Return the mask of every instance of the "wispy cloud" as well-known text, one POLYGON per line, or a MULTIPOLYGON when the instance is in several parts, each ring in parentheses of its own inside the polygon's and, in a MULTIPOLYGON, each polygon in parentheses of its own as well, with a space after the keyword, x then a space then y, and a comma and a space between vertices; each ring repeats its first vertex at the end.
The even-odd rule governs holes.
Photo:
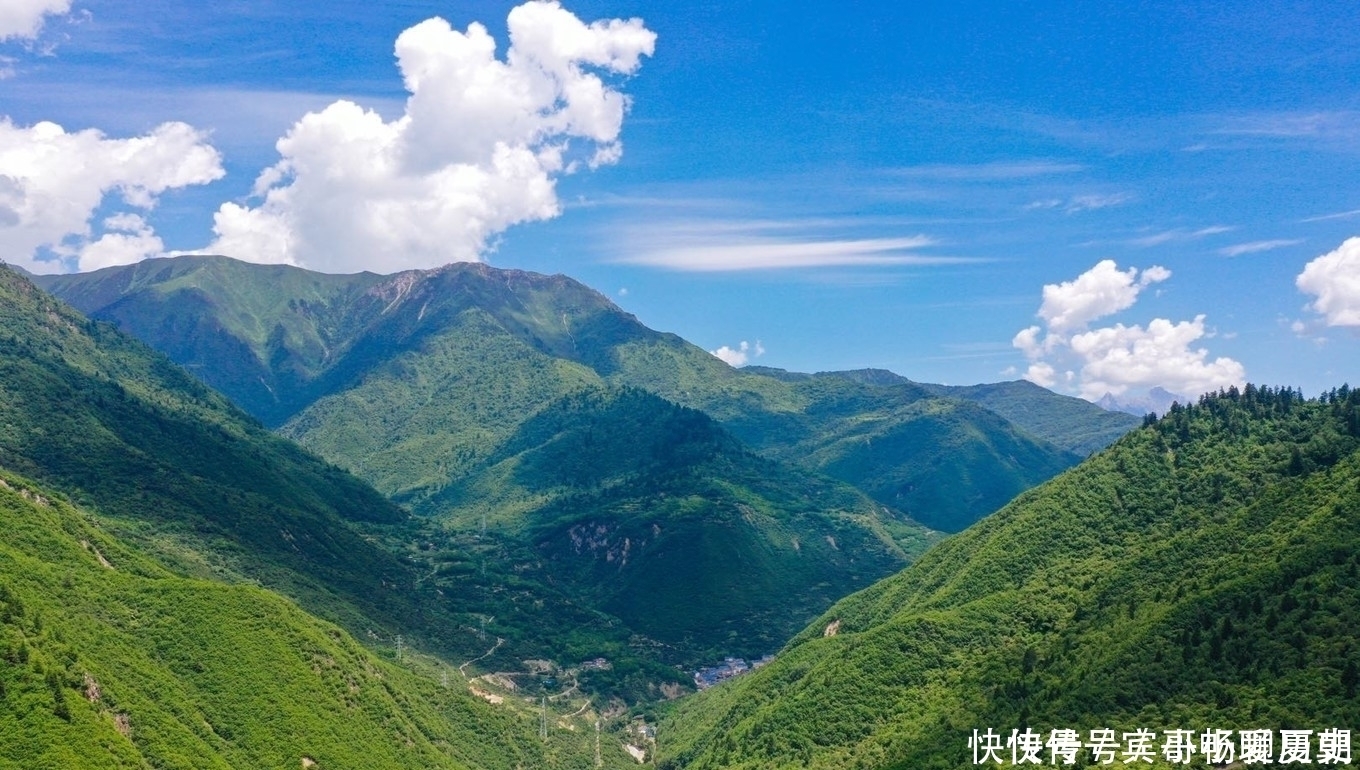
POLYGON ((1233 257, 1254 253, 1259 253, 1302 243, 1304 239, 1274 239, 1249 242, 1233 245, 1219 249, 1218 253, 1224 256, 1233 257))
POLYGON ((1306 223, 1345 219, 1360 217, 1360 209, 1311 217, 1300 220, 1301 222, 1306 223))
POLYGON ((937 244, 926 235, 901 238, 878 238, 851 240, 801 240, 789 238, 769 238, 756 241, 698 243, 660 248, 620 260, 627 263, 691 272, 722 272, 856 266, 948 265, 983 261, 976 258, 919 254, 915 250, 937 244))
POLYGON ((828 217, 754 218, 716 218, 708 219, 681 219, 628 226, 616 239, 616 262, 687 272, 724 272, 907 266, 933 266, 985 262, 990 260, 964 256, 938 254, 932 250, 945 244, 939 238, 926 234, 884 234, 882 225, 866 229, 864 223, 854 218, 828 217))
POLYGON ((1084 211, 1101 209, 1121 205, 1133 200, 1134 196, 1129 193, 1120 192, 1105 194, 1079 194, 1066 198, 1058 197, 1036 200, 1024 206, 1024 210, 1053 210, 1058 209, 1068 213, 1076 213, 1084 211))
POLYGON ((1216 225, 1193 230, 1178 228, 1127 240, 1128 245, 1145 248, 1172 242, 1177 242, 1195 240, 1213 235, 1229 232, 1236 228, 1222 225, 1216 225))
POLYGON ((1048 161, 1014 161, 976 164, 932 164, 891 169, 889 173, 899 176, 914 178, 956 181, 996 181, 1025 179, 1042 176, 1079 172, 1086 168, 1082 164, 1048 161))
POLYGON ((1267 113, 1232 117, 1221 127, 1210 132, 1218 135, 1271 137, 1280 138, 1328 138, 1351 137, 1360 135, 1360 112, 1345 110, 1336 110, 1303 113, 1297 112, 1267 113))
POLYGON ((1093 194, 1073 196, 1068 202, 1064 210, 1070 213, 1106 208, 1121 205, 1132 200, 1133 196, 1127 193, 1114 193, 1112 194, 1093 194))

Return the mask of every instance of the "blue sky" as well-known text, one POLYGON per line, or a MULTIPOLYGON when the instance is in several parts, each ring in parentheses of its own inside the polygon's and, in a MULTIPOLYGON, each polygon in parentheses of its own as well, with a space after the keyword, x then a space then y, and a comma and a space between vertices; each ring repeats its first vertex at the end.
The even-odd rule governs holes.
MULTIPOLYGON (((614 123, 604 101, 575 103, 562 91, 528 113, 488 99, 455 109, 440 101, 462 74, 429 74, 411 107, 393 47, 403 32, 439 15, 453 28, 410 33, 403 67, 437 54, 478 21, 505 60, 512 3, 196 3, 0 0, 0 7, 52 7, 38 32, 12 32, 0 45, 0 109, 11 129, 0 143, 0 175, 22 182, 0 190, 0 243, 6 260, 46 271, 93 267, 155 253, 229 246, 240 259, 288 259, 317 269, 390 271, 445 258, 482 258, 497 266, 566 273, 600 290, 653 328, 676 332, 709 350, 746 348, 747 362, 806 371, 881 366, 918 380, 964 384, 1028 376, 1062 391, 1095 397, 1161 385, 1184 392, 1240 379, 1317 389, 1360 380, 1360 241, 1360 187, 1360 7, 1344 3, 1136 3, 1097 10, 1074 3, 743 3, 577 2, 563 7, 582 21, 641 18, 640 24, 597 35, 597 60, 575 67, 629 102, 614 123), (259 240, 293 214, 325 231, 324 211, 373 205, 364 191, 400 182, 414 185, 386 220, 405 232, 358 240, 354 252, 305 234, 259 240), (324 185, 317 181, 394 132, 403 114, 427 128, 411 175, 324 185), (458 186, 446 206, 417 207, 410 191, 447 190, 437 172, 466 161, 470 170, 490 168, 492 144, 524 140, 539 164, 505 185, 458 186), (281 162, 276 143, 305 115, 344 99, 357 107, 298 133, 285 174, 257 186, 259 174, 281 162), (41 188, 57 196, 91 178, 64 219, 23 209, 41 188), (57 161, 32 161, 50 144, 61 158, 88 158, 79 174, 57 161), (31 129, 42 120, 56 122, 71 136, 66 145, 31 129), (477 229, 464 226, 468 189, 481 206, 477 229), (564 130, 522 127, 547 110, 564 130), (237 219, 215 234, 214 218, 229 202, 237 219), (162 150, 127 161, 135 138, 162 150), (563 143, 568 149, 545 161, 543 149, 563 143), (157 129, 170 120, 188 125, 180 132, 157 129)), ((566 29, 561 16, 520 14, 526 29, 566 29)), ((520 52, 547 61, 525 31, 520 52)))

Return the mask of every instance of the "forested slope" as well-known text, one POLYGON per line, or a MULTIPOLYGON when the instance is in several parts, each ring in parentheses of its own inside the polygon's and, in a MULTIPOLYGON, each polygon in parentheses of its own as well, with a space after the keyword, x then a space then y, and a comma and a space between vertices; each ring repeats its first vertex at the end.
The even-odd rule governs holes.
POLYGON ((1131 434, 1077 468, 1023 495, 993 516, 931 550, 917 564, 837 604, 789 645, 774 663, 732 684, 684 702, 659 732, 664 766, 692 768, 854 767, 955 768, 973 764, 967 741, 973 729, 1091 730, 1322 729, 1360 724, 1355 628, 1360 617, 1360 393, 1344 388, 1307 402, 1293 391, 1247 387, 1203 399, 1131 434))

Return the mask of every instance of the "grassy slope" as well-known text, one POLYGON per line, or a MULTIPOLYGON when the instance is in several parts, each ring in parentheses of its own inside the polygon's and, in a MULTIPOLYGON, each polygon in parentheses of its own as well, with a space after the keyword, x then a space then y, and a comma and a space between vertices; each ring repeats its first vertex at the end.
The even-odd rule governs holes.
POLYGON ((835 372, 786 379, 806 404, 782 433, 782 441, 764 446, 769 455, 801 462, 856 486, 878 500, 931 527, 956 533, 1011 500, 1016 494, 1072 466, 1077 458, 1018 430, 997 415, 966 400, 933 397, 920 386, 887 372, 835 372))
POLYGON ((792 642, 775 663, 737 682, 686 701, 660 731, 665 766, 694 768, 837 767, 956 768, 972 762, 965 741, 974 727, 1165 729, 1351 727, 1360 720, 1356 670, 1360 652, 1351 632, 1360 618, 1360 395, 1343 393, 1331 403, 1301 402, 1297 395, 1253 391, 1249 397, 1218 397, 1135 432, 1072 471, 1024 495, 990 518, 933 549, 911 568, 841 602, 792 642), (834 620, 840 623, 837 636, 821 635, 834 620))

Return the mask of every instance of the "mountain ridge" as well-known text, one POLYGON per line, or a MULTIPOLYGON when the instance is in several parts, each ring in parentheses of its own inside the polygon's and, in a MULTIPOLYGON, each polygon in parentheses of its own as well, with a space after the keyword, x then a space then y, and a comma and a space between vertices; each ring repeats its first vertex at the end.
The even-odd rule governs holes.
POLYGON ((873 420, 883 431, 943 431, 955 445, 971 447, 980 475, 1006 480, 992 493, 953 495, 951 490, 978 482, 945 474, 916 474, 924 439, 879 440, 871 463, 903 473, 901 484, 873 495, 882 503, 942 530, 957 530, 1003 503, 1011 495, 1076 462, 1079 457, 970 407, 951 407, 957 422, 937 426, 935 412, 909 406, 935 397, 924 388, 889 373, 870 381, 852 376, 833 394, 825 376, 775 377, 755 368, 736 370, 675 335, 650 330, 599 293, 564 276, 548 276, 465 263, 389 276, 323 276, 290 268, 288 281, 262 281, 259 267, 220 257, 196 257, 192 261, 152 260, 129 267, 38 280, 95 317, 110 319, 199 373, 203 355, 222 353, 221 371, 204 377, 266 422, 370 481, 387 494, 412 502, 457 478, 526 413, 574 390, 606 384, 644 388, 674 402, 707 412, 757 451, 797 463, 816 453, 821 468, 853 484, 865 459, 836 461, 855 444, 819 445, 818 436, 854 432, 874 446, 872 434, 853 424, 864 416, 835 406, 857 400, 867 409, 894 404, 873 420), (248 324, 220 306, 248 286, 273 310, 248 324), (164 304, 196 280, 194 291, 212 293, 216 305, 190 295, 179 308, 164 304), (1031 458, 1018 463, 989 442, 1002 435, 1031 458), (475 426, 457 415, 477 414, 475 426), (931 511, 942 500, 951 510, 931 511))

